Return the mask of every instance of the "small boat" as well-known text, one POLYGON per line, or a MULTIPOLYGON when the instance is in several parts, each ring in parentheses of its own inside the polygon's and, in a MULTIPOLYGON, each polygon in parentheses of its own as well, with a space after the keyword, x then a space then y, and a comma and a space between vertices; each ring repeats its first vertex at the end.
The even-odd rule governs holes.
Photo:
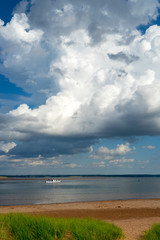
POLYGON ((62 180, 53 179, 50 179, 46 180, 46 183, 50 183, 48 184, 53 183, 51 184, 56 183, 60 183, 61 181, 62 180))

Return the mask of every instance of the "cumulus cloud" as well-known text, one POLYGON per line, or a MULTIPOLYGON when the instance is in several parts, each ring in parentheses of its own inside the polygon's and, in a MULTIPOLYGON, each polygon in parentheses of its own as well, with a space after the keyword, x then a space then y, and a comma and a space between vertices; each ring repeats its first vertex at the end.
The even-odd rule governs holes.
POLYGON ((131 167, 135 160, 134 158, 129 158, 128 159, 127 154, 132 154, 135 149, 135 147, 130 147, 130 144, 128 143, 124 144, 117 144, 117 147, 113 149, 110 149, 106 147, 102 146, 97 149, 94 153, 95 154, 90 155, 90 158, 95 160, 97 161, 93 163, 95 167, 102 168, 121 167, 125 167, 123 166, 131 167))
POLYGON ((8 22, 6 26, 4 26, 4 23, 1 19, 1 27, 0 25, 1 36, 6 40, 11 41, 15 43, 19 42, 32 43, 38 41, 41 37, 43 33, 41 30, 30 30, 29 31, 30 27, 28 23, 28 19, 27 16, 23 13, 21 14, 14 14, 14 15, 9 24, 8 22))
POLYGON ((94 154, 90 156, 90 158, 97 159, 101 159, 105 160, 115 161, 115 159, 113 160, 112 159, 116 157, 120 157, 126 155, 128 153, 132 153, 130 152, 136 148, 133 147, 132 149, 129 144, 130 143, 125 143, 127 144, 118 144, 116 148, 114 149, 110 149, 106 147, 102 146, 97 149, 99 150, 96 150, 94 154))
MULTIPOLYGON (((142 54, 141 60, 137 60, 131 67, 121 62, 115 65, 115 61, 106 58, 105 52, 107 51, 107 43, 115 45, 112 48, 122 48, 116 45, 116 39, 112 39, 107 40, 101 44, 101 48, 88 45, 90 40, 87 31, 74 32, 70 38, 76 43, 72 45, 66 46, 66 38, 62 38, 61 49, 64 55, 58 60, 50 65, 50 74, 58 78, 61 91, 55 95, 48 98, 45 104, 31 110, 27 105, 23 104, 16 109, 9 112, 8 117, 14 119, 15 124, 21 126, 24 130, 30 126, 30 131, 46 134, 59 135, 83 135, 85 134, 93 136, 97 135, 106 137, 115 135, 119 136, 151 134, 158 134, 159 130, 159 114, 157 114, 159 107, 159 93, 160 89, 158 79, 158 70, 155 69, 155 63, 150 58, 150 67, 145 65, 146 59, 142 54), (81 34, 81 43, 78 39, 81 34), (134 120, 134 126, 130 127, 134 120), (150 127, 154 122, 154 128, 150 127)), ((148 38, 149 30, 151 35, 155 34, 154 29, 149 29, 144 37, 137 33, 137 39, 132 43, 133 47, 132 51, 134 52, 135 44, 143 44, 144 39, 148 38)), ((153 49, 147 50, 142 53, 149 55, 153 53, 153 49)), ((156 35, 159 30, 159 27, 156 27, 156 35)), ((155 51, 155 55, 159 54, 155 51)), ((142 50, 142 46, 139 48, 142 50)))
MULTIPOLYGON (((143 36, 136 28, 141 24, 148 24, 151 19, 156 19, 160 5, 158 0, 124 1, 126 0, 98 1, 71 1, 32 0, 29 5, 25 0, 15 9, 15 14, 9 23, 5 24, 1 19, 0 26, 0 72, 10 79, 10 81, 16 84, 32 94, 29 100, 5 114, 1 114, 0 127, 0 134, 3 141, 7 142, 18 141, 17 145, 8 151, 12 155, 32 157, 41 154, 51 156, 62 154, 72 154, 92 151, 92 146, 98 138, 115 137, 127 137, 145 135, 160 135, 160 73, 159 66, 160 56, 159 52, 160 40, 160 27, 156 25, 151 26, 143 36), (28 106, 34 104, 34 109, 28 106)), ((131 151, 129 144, 124 145, 118 145, 116 149, 109 149, 104 147, 95 153, 95 157, 100 154, 109 156, 123 155, 131 151)))

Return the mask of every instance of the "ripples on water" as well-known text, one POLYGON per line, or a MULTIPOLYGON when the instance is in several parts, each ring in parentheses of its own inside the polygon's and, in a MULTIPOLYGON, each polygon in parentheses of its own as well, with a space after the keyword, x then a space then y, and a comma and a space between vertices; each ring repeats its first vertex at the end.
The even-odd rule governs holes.
POLYGON ((160 177, 144 177, 140 178, 126 177, 118 177, 102 178, 92 178, 73 180, 64 180, 60 183, 52 184, 46 184, 44 180, 0 180, 0 205, 16 205, 39 204, 59 203, 70 202, 93 201, 104 200, 132 199, 155 198, 160 198, 160 177))

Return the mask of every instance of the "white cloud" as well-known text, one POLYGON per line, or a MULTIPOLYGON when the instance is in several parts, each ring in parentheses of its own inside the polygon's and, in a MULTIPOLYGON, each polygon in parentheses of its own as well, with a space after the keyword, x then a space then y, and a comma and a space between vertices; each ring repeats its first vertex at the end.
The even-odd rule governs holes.
POLYGON ((142 149, 148 149, 153 150, 151 149, 156 149, 156 146, 150 145, 146 145, 148 146, 142 146, 142 149))
POLYGON ((103 161, 98 162, 94 163, 94 166, 101 168, 109 167, 109 165, 108 165, 103 161))
POLYGON ((5 167, 6 168, 12 168, 12 167, 18 170, 21 169, 31 169, 34 167, 41 167, 44 169, 44 173, 47 168, 47 170, 54 169, 63 169, 70 168, 68 169, 81 168, 85 166, 83 165, 71 162, 66 162, 62 160, 61 156, 55 157, 43 157, 41 156, 29 158, 24 157, 20 158, 16 158, 16 156, 14 155, 0 155, 0 167, 1 169, 5 167))
MULTIPOLYGON (((101 135, 112 135, 114 130, 110 134, 110 122, 112 122, 114 128, 124 128, 124 134, 129 134, 127 127, 128 116, 136 116, 136 126, 135 133, 140 131, 140 126, 138 126, 143 120, 144 126, 154 122, 159 132, 159 118, 156 113, 160 106, 160 85, 158 79, 160 73, 153 59, 152 55, 156 56, 159 54, 155 51, 154 47, 146 51, 135 53, 134 47, 136 50, 146 37, 148 33, 142 37, 137 31, 137 38, 124 50, 124 46, 117 45, 117 42, 123 37, 119 35, 112 35, 107 39, 97 46, 90 46, 88 33, 84 31, 77 31, 71 34, 67 39, 63 37, 60 47, 62 53, 60 59, 50 65, 50 75, 54 78, 58 79, 59 88, 61 89, 57 94, 48 98, 45 104, 40 106, 36 109, 31 110, 27 105, 22 105, 18 108, 10 112, 8 116, 14 116, 18 125, 25 129, 30 125, 30 131, 56 135, 89 134, 93 135, 97 132, 101 135), (130 52, 129 54, 138 55, 139 60, 133 62, 128 65, 124 62, 119 62, 109 59, 106 54, 108 50, 108 46, 114 52, 119 52, 123 49, 126 55, 130 52), (66 41, 73 41, 75 44, 66 45, 66 41), (146 114, 148 117, 144 119, 142 114, 146 114), (37 119, 36 125, 40 128, 35 128, 35 119, 37 119), (105 126, 106 128, 105 132, 101 130, 105 126), (81 41, 79 41, 79 33, 81 36, 81 41), (153 118, 149 118, 152 113, 153 118), (144 57, 147 53, 148 58, 144 57)), ((159 34, 158 26, 153 32, 151 30, 151 35, 159 34)), ((149 130, 148 126, 143 128, 143 134, 147 134, 149 130)))
POLYGON ((111 159, 115 158, 117 156, 121 156, 126 155, 126 154, 131 152, 133 148, 130 147, 129 143, 125 143, 127 144, 118 144, 116 148, 114 149, 108 149, 108 148, 103 146, 101 147, 97 150, 96 150, 94 154, 90 156, 91 158, 98 159, 102 159, 111 161, 111 159))
POLYGON ((129 165, 127 165, 127 167, 131 167, 130 163, 131 165, 131 163, 135 162, 135 159, 131 158, 127 158, 123 157, 122 158, 114 159, 110 160, 106 162, 107 161, 102 161, 94 163, 95 166, 101 168, 110 168, 114 166, 117 167, 122 167, 126 166, 126 164, 130 164, 129 165))
POLYGON ((6 26, 3 26, 3 22, 1 20, 0 33, 1 35, 4 39, 9 40, 15 43, 17 42, 21 42, 32 43, 40 40, 42 36, 43 32, 40 30, 39 29, 35 30, 30 30, 30 25, 28 24, 28 20, 27 16, 23 13, 21 14, 14 14, 13 18, 11 20, 9 24, 8 22, 6 26))
POLYGON ((0 150, 6 153, 7 153, 17 145, 16 143, 12 142, 5 143, 2 141, 0 141, 0 150))
POLYGON ((121 159, 116 159, 109 161, 110 163, 114 164, 118 164, 123 163, 121 164, 126 163, 131 163, 135 161, 136 160, 132 158, 130 159, 123 158, 121 159))
MULTIPOLYGON (((4 120, 0 127, 0 133, 4 141, 18 141, 23 142, 23 146, 31 146, 35 140, 35 147, 38 139, 46 139, 45 145, 50 144, 50 138, 66 138, 78 142, 80 138, 90 137, 95 139, 101 137, 147 135, 160 134, 160 71, 159 67, 160 57, 159 49, 160 41, 160 27, 155 25, 150 27, 143 36, 136 28, 139 24, 147 24, 151 18, 156 19, 157 15, 157 8, 160 4, 157 0, 128 1, 122 0, 118 1, 96 1, 92 4, 88 1, 51 1, 33 0, 28 14, 22 13, 28 6, 25 0, 20 6, 10 22, 5 25, 0 21, 0 34, 1 56, 0 72, 16 84, 32 94, 30 101, 37 105, 33 110, 24 102, 19 107, 2 116, 4 120)), ((105 155, 107 160, 117 155, 125 155, 131 151, 129 144, 123 144, 114 149, 103 147, 97 151, 94 156, 105 155)), ((86 147, 78 148, 88 152, 92 151, 91 144, 87 142, 86 147)), ((60 146, 57 144, 51 148, 51 153, 60 151, 60 146)), ((22 154, 22 149, 18 143, 14 150, 22 154)), ((37 147, 37 156, 41 149, 37 147)), ((67 148, 74 148, 72 144, 67 148)))
POLYGON ((51 169, 60 168, 64 168, 65 164, 62 160, 61 157, 62 156, 56 157, 43 157, 41 156, 29 158, 24 157, 20 158, 18 158, 14 155, 0 155, 0 166, 1 168, 6 167, 8 168, 13 167, 16 169, 23 168, 33 167, 44 166, 42 167, 46 169, 53 168, 51 169))
MULTIPOLYGON (((122 36, 119 36, 109 39, 97 46, 92 46, 88 45, 87 31, 81 31, 81 42, 74 37, 79 33, 75 32, 69 39, 75 43, 69 46, 65 44, 66 39, 62 41, 61 46, 62 55, 60 59, 50 65, 50 76, 55 74, 58 79, 61 91, 55 95, 47 99, 46 104, 39 106, 39 108, 32 110, 26 105, 22 105, 18 108, 10 112, 8 116, 14 116, 19 126, 26 128, 30 124, 30 130, 34 132, 36 131, 48 134, 58 135, 83 134, 90 134, 94 135, 96 131, 101 135, 101 128, 106 125, 106 137, 109 133, 108 129, 111 120, 114 123, 116 119, 115 125, 121 125, 121 119, 128 120, 128 115, 137 115, 137 120, 140 118, 142 113, 149 115, 158 110, 160 106, 159 102, 160 88, 157 77, 159 76, 158 69, 155 69, 155 62, 152 64, 152 59, 148 62, 149 70, 145 64, 146 60, 143 56, 139 56, 140 60, 132 63, 128 66, 123 62, 118 63, 114 60, 107 59, 106 54, 109 44, 114 51, 117 47, 120 51, 124 46, 118 46, 116 42, 122 36), (39 128, 35 128, 35 119, 39 120, 36 123, 39 128), (137 64, 144 65, 139 67, 137 64), (141 107, 139 104, 141 101, 141 107), (143 112, 141 110, 143 107, 143 112)), ((159 118, 156 114, 153 119, 146 120, 148 125, 154 121, 158 129, 159 118)), ((141 36, 137 33, 138 38, 132 43, 133 47, 137 40, 139 45, 146 36, 141 36)), ((148 132, 148 128, 144 128, 144 134, 148 132)), ((145 53, 149 55, 148 49, 145 53)), ((153 49, 149 51, 153 54, 153 49)), ((137 132, 140 128, 137 126, 137 132)))
POLYGON ((132 149, 129 144, 130 143, 125 143, 127 144, 118 144, 116 148, 114 149, 108 149, 108 148, 103 146, 101 147, 97 150, 95 152, 93 155, 90 155, 90 158, 97 160, 100 160, 100 162, 95 162, 94 165, 98 167, 105 168, 109 168, 113 166, 122 167, 123 167, 127 164, 130 164, 134 162, 136 160, 133 158, 128 158, 124 156, 128 154, 129 153, 134 153, 131 151, 136 149, 133 147, 132 149))
POLYGON ((44 163, 41 159, 41 161, 27 161, 27 165, 32 166, 40 166, 45 165, 45 161, 44 163))
POLYGON ((65 164, 64 163, 63 168, 76 168, 79 167, 77 168, 83 167, 79 164, 73 163, 67 163, 69 164, 65 164))

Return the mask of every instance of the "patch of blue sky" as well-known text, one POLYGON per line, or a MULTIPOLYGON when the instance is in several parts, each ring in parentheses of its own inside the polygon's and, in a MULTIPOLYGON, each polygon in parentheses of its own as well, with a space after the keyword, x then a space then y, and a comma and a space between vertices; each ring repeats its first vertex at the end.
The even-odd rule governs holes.
POLYGON ((11 20, 13 11, 15 7, 21 0, 2 0, 0 4, 0 17, 5 23, 5 24, 11 20))
POLYGON ((157 25, 160 26, 160 9, 158 9, 158 16, 156 20, 150 19, 150 22, 146 25, 140 25, 137 27, 137 31, 138 30, 143 34, 145 34, 146 30, 151 26, 153 25, 157 25))
MULTIPOLYGON (((114 148, 118 144, 125 144, 127 142, 129 143, 131 147, 134 146, 137 148, 142 149, 143 146, 153 146, 155 147, 154 151, 156 151, 156 149, 159 149, 160 136, 134 136, 136 137, 121 138, 112 138, 100 140, 99 144, 95 145, 95 149, 99 148, 102 145, 108 147, 109 149, 114 148)), ((146 148, 145 150, 151 150, 146 148)))
POLYGON ((2 75, 0 73, 0 96, 3 98, 12 99, 16 97, 18 95, 24 96, 29 98, 30 94, 25 92, 22 88, 18 87, 14 84, 10 82, 9 81, 9 80, 2 75))
MULTIPOLYGON (((123 144, 125 145, 127 141, 129 144, 129 146, 132 150, 125 155, 121 156, 122 157, 132 158, 135 159, 135 164, 140 163, 142 164, 148 162, 153 159, 157 157, 155 156, 160 156, 159 148, 160 136, 136 136, 133 138, 124 138, 126 139, 121 138, 117 138, 101 139, 98 144, 95 144, 93 153, 97 150, 101 147, 106 147, 110 150, 112 149, 116 149, 118 144, 123 144)), ((91 154, 88 155, 91 155, 92 153, 91 154)))
MULTIPOLYGON (((12 83, 6 78, 2 75, 0 73, 0 97, 1 99, 16 100, 21 96, 29 97, 31 95, 27 93, 22 89, 23 88, 18 87, 14 84, 12 83)), ((5 23, 5 24, 10 21, 12 17, 12 13, 13 13, 15 6, 22 0, 4 0, 6 1, 1 1, 0 12, 0 19, 2 19, 5 23)))

